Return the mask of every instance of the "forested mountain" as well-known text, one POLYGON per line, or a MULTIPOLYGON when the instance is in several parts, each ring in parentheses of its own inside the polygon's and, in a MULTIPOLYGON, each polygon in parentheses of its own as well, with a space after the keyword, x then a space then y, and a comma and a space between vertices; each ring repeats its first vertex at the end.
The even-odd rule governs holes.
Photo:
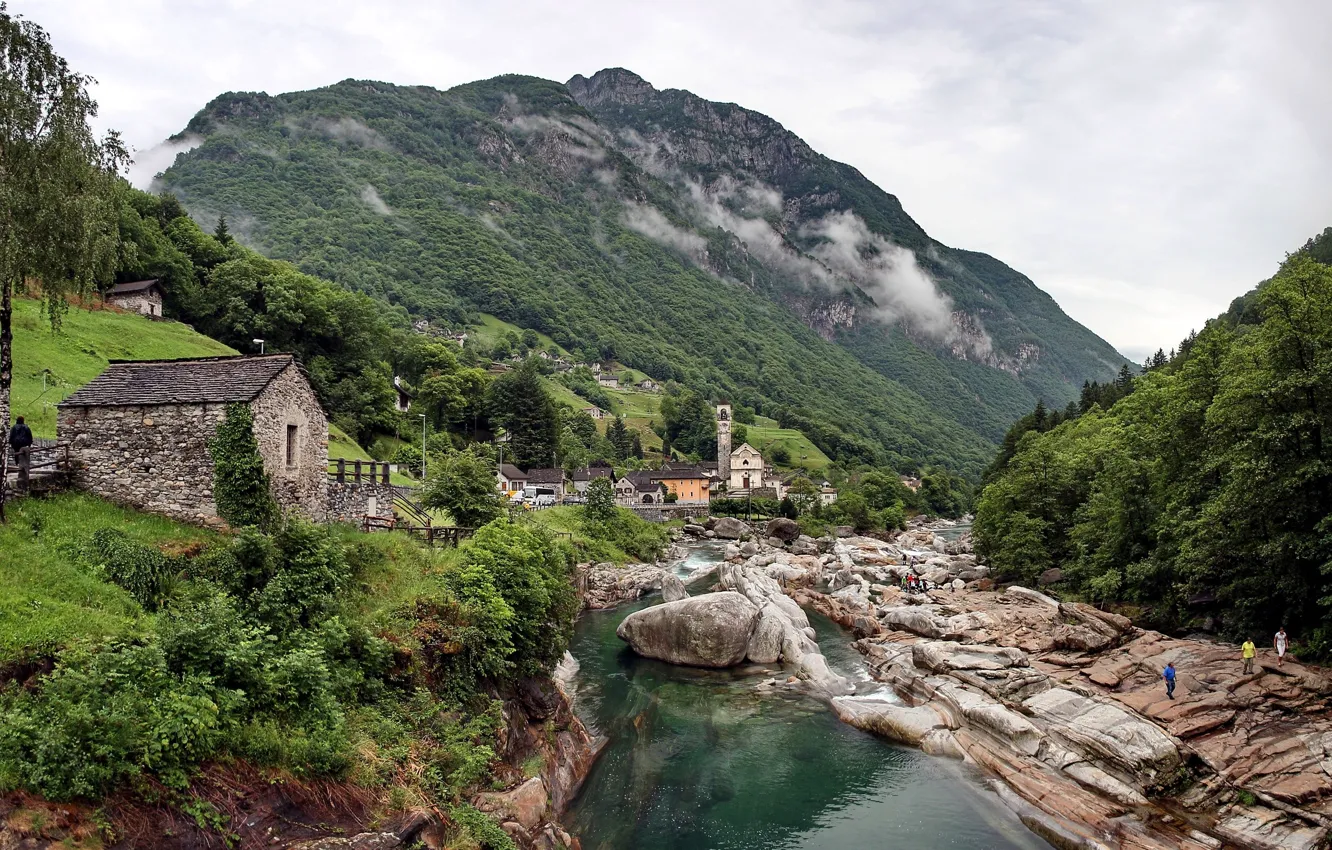
POLYGON ((657 91, 628 71, 612 70, 562 84, 528 77, 502 77, 445 91, 350 80, 319 90, 279 95, 228 92, 194 116, 180 138, 196 143, 161 178, 205 226, 224 214, 234 236, 269 255, 392 305, 400 320, 409 314, 457 328, 484 312, 547 334, 570 351, 623 362, 660 380, 674 379, 705 395, 723 396, 805 431, 831 457, 911 468, 938 463, 975 477, 1008 423, 1041 399, 1062 407, 1086 379, 1110 380, 1124 362, 1109 345, 1073 321, 1030 281, 989 256, 951 249, 930 239, 895 201, 852 168, 822 157, 770 118, 675 91, 657 91))
POLYGON ((1165 628, 1214 627, 1233 638, 1269 635, 1284 625, 1310 657, 1332 653, 1332 538, 1328 535, 1332 501, 1332 230, 1288 257, 1277 275, 1234 303, 1229 311, 1183 342, 1173 354, 1154 357, 1146 374, 1088 390, 1064 420, 1043 410, 1023 418, 1009 435, 980 498, 975 528, 978 549, 1003 577, 1031 583, 1049 567, 1062 567, 1063 588, 1098 601, 1142 605, 1147 620, 1165 628))

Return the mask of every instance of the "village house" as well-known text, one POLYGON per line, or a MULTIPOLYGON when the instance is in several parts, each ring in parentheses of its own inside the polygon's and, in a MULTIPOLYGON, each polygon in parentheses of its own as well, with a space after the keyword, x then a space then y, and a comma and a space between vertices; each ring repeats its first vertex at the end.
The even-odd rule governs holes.
POLYGON ((500 491, 509 496, 520 494, 528 482, 527 473, 511 464, 500 464, 497 471, 497 478, 500 491))
POLYGON ((656 392, 660 390, 660 385, 656 382, 650 379, 645 379, 637 384, 640 390, 647 392, 656 392))
POLYGON ((120 309, 152 317, 161 317, 163 313, 163 291, 157 279, 117 284, 108 292, 104 299, 105 303, 120 309))
POLYGON ((597 478, 605 478, 612 482, 613 488, 615 479, 613 470, 608 463, 593 463, 587 467, 573 471, 570 476, 570 483, 574 492, 580 495, 586 495, 590 483, 597 478))
POLYGON ((600 387, 611 389, 618 389, 619 383, 617 376, 613 373, 609 372, 604 372, 597 375, 597 382, 600 387))
MULTIPOLYGON (((212 460, 207 447, 230 404, 245 404, 252 410, 254 432, 274 496, 281 507, 320 520, 328 518, 327 419, 305 375, 290 353, 177 360, 112 361, 104 372, 58 405, 58 439, 69 444, 76 487, 119 503, 192 522, 217 523, 212 460)), ((391 510, 391 496, 382 507, 391 510)))
POLYGON ((400 377, 395 376, 392 383, 395 391, 395 407, 398 412, 403 413, 410 411, 413 396, 405 387, 402 382, 400 377))
POLYGON ((552 489, 557 496, 563 495, 565 491, 565 474, 562 468, 534 468, 527 471, 527 486, 532 486, 552 489))
POLYGON ((663 505, 667 491, 665 485, 659 480, 654 480, 655 473, 651 471, 635 471, 627 473, 615 482, 616 502, 622 506, 643 505, 663 505))
POLYGON ((582 411, 590 416, 595 420, 600 421, 606 416, 605 412, 597 406, 582 407, 582 411))
POLYGON ((900 481, 902 484, 913 492, 917 492, 921 486, 921 480, 917 477, 906 475, 900 475, 900 481))
POLYGON ((697 465, 691 464, 667 463, 650 477, 665 486, 668 492, 675 496, 677 504, 708 504, 710 497, 710 479, 706 472, 697 465))
POLYGON ((820 491, 820 503, 824 506, 832 505, 836 502, 838 493, 836 489, 832 487, 828 482, 824 481, 820 491))

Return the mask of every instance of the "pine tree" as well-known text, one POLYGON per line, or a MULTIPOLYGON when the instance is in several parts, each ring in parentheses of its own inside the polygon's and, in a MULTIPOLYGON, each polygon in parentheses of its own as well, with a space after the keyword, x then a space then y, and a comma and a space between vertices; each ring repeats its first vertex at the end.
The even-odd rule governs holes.
POLYGON ((630 453, 632 457, 639 459, 644 458, 644 453, 639 432, 636 430, 631 434, 630 447, 630 453))
POLYGON ((1043 432, 1049 428, 1049 422, 1048 411, 1044 403, 1043 399, 1039 399, 1033 414, 1033 425, 1035 430, 1043 432))
POLYGON ((232 238, 229 233, 224 216, 219 216, 214 234, 215 239, 224 246, 228 246, 231 242, 232 238))
POLYGON ((625 460, 631 456, 631 444, 627 429, 622 418, 617 415, 607 429, 607 437, 613 447, 617 460, 625 460))

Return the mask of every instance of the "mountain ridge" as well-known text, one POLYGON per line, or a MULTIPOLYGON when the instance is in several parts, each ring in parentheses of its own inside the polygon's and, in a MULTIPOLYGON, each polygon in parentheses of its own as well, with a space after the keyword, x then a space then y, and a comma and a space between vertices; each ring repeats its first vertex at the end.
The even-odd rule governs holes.
POLYGON ((661 91, 624 70, 562 83, 511 75, 440 90, 355 80, 286 95, 225 92, 196 114, 181 133, 201 140, 161 177, 202 222, 224 213, 238 237, 310 272, 383 299, 404 322, 409 314, 457 325, 482 311, 549 334, 565 347, 616 358, 659 379, 673 379, 793 422, 815 421, 828 454, 913 468, 937 463, 974 476, 1008 424, 1040 398, 1061 406, 1085 379, 1107 378, 1124 362, 1110 346, 1064 315, 1050 297, 996 259, 934 243, 896 201, 853 168, 821 156, 776 121, 732 104, 714 104, 677 89, 661 91))

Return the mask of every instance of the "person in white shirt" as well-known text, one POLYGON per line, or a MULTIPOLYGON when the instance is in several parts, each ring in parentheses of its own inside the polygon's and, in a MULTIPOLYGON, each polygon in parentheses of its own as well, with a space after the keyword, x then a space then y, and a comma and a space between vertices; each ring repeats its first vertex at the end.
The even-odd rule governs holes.
POLYGON ((1274 642, 1274 646, 1278 660, 1278 666, 1282 665, 1283 660, 1288 644, 1288 638, 1283 626, 1275 635, 1274 642))

